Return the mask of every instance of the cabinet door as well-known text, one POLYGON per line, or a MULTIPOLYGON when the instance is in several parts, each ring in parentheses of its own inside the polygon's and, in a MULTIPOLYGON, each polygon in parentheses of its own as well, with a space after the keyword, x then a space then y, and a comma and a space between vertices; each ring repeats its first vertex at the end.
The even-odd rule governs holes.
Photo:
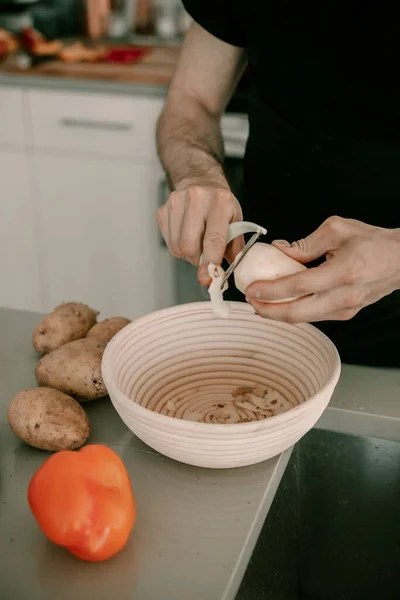
POLYGON ((0 87, 0 145, 9 145, 21 147, 25 146, 25 138, 24 117, 26 117, 23 104, 24 100, 24 92, 19 89, 0 87))
POLYGON ((38 262, 37 245, 36 215, 32 198, 30 192, 29 174, 26 156, 22 153, 9 151, 0 151, 0 180, 1 184, 0 201, 0 306, 24 310, 39 311, 43 309, 41 294, 41 282, 38 262))
POLYGON ((73 300, 85 302, 101 312, 100 318, 119 315, 134 319, 149 312, 172 305, 174 301, 174 262, 161 243, 156 220, 160 174, 157 165, 132 165, 130 161, 87 157, 82 161, 70 156, 54 156, 36 155, 34 159, 35 175, 37 179, 41 263, 45 281, 45 309, 50 310, 59 302, 73 300))

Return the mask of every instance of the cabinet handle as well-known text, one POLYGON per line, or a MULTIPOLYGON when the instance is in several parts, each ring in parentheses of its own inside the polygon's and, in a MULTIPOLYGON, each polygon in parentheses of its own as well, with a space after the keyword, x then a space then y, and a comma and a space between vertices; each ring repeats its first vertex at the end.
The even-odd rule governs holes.
POLYGON ((134 126, 130 123, 122 122, 113 122, 99 121, 88 119, 78 119, 67 117, 61 119, 61 125, 64 127, 78 128, 91 129, 99 129, 109 131, 127 131, 131 130, 134 126))

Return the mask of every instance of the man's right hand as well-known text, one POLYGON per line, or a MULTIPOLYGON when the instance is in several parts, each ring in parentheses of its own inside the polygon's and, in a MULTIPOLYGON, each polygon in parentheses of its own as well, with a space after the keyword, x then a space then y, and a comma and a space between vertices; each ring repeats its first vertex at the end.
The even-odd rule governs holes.
POLYGON ((244 241, 242 237, 238 237, 227 247, 228 228, 230 223, 243 220, 242 210, 238 201, 229 189, 219 187, 192 185, 184 189, 172 192, 168 200, 158 211, 157 216, 160 229, 167 245, 172 255, 186 260, 198 267, 198 279, 201 284, 206 286, 210 284, 211 280, 208 274, 208 266, 210 262, 221 265, 224 256, 230 263, 243 247, 244 241), (199 267, 200 257, 203 253, 202 263, 199 267))

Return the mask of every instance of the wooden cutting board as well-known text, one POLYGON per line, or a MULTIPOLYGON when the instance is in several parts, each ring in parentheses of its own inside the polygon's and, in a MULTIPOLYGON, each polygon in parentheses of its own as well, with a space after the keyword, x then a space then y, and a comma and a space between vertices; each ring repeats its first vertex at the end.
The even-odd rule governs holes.
POLYGON ((167 85, 170 81, 180 53, 180 46, 161 46, 152 48, 150 52, 133 64, 89 63, 79 63, 73 64, 64 62, 60 60, 51 60, 43 62, 29 69, 22 70, 18 68, 11 58, 1 65, 0 72, 25 73, 30 75, 51 76, 98 80, 111 80, 129 83, 131 82, 167 85))

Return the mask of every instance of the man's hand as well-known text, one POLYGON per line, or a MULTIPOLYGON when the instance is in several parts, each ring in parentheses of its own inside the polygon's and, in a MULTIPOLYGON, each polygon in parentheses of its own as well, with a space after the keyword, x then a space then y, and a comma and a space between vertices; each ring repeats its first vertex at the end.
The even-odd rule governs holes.
POLYGON ((294 323, 333 320, 349 320, 364 307, 377 301, 400 287, 400 230, 379 228, 351 219, 344 219, 336 216, 328 219, 313 233, 306 238, 292 244, 280 241, 273 243, 286 254, 304 264, 308 263, 325 255, 326 261, 319 266, 273 281, 254 282, 246 291, 247 300, 262 317, 294 323), (273 304, 267 302, 288 297, 299 297, 294 302, 273 304))
POLYGON ((194 265, 199 266, 200 257, 203 253, 202 264, 198 271, 199 282, 203 285, 209 285, 211 280, 208 274, 208 266, 210 262, 220 265, 225 256, 230 263, 242 248, 244 243, 241 237, 237 238, 227 247, 228 228, 230 223, 243 220, 241 207, 238 201, 229 189, 217 187, 193 185, 185 189, 171 193, 167 202, 158 211, 157 216, 159 226, 168 247, 172 255, 178 258, 186 259, 194 265))

